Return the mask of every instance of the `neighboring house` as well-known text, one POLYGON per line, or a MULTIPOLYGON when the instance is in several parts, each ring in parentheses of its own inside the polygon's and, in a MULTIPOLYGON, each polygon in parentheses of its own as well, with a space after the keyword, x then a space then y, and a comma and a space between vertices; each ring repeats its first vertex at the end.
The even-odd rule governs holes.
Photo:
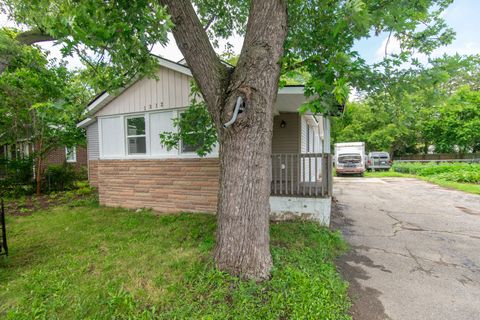
MULTIPOLYGON (((160 142, 159 136, 161 132, 174 130, 172 119, 178 116, 190 103, 190 83, 193 78, 188 67, 159 57, 159 68, 156 79, 143 78, 113 94, 102 93, 87 106, 89 117, 78 125, 87 129, 89 179, 91 184, 98 187, 100 204, 108 206, 131 208, 151 208, 160 212, 216 212, 219 175, 218 148, 203 158, 195 154, 191 146, 181 145, 178 150, 167 150, 160 142)), ((330 126, 328 118, 309 114, 301 115, 297 110, 306 99, 301 86, 292 86, 279 89, 275 109, 272 148, 272 167, 271 204, 272 212, 278 218, 284 218, 286 214, 301 215, 306 218, 314 218, 325 224, 329 224, 332 187, 332 177, 330 147, 330 126)))
MULTIPOLYGON (((50 165, 60 165, 66 163, 73 165, 78 169, 87 167, 87 151, 85 147, 80 146, 68 148, 68 147, 63 146, 54 149, 49 152, 44 162, 44 166, 47 167, 50 165)), ((0 159, 6 159, 10 160, 20 158, 25 158, 33 153, 33 147, 31 143, 24 141, 23 142, 19 142, 15 145, 4 145, 0 146, 0 159)))
POLYGON ((60 165, 66 163, 72 165, 78 169, 82 168, 87 168, 88 163, 87 162, 87 149, 82 146, 75 146, 70 148, 68 147, 60 147, 53 150, 49 152, 46 158, 45 163, 47 165, 60 165))

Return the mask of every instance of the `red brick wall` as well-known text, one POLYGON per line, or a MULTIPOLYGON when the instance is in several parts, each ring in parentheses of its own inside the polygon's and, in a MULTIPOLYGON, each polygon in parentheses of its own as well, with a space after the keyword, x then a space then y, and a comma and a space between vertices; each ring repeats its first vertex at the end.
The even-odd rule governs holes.
MULTIPOLYGON (((59 165, 64 164, 66 160, 65 147, 60 147, 51 151, 47 156, 44 162, 46 166, 51 165, 59 165)), ((72 162, 71 164, 78 168, 87 166, 87 152, 86 148, 77 145, 77 153, 76 162, 72 162)))
MULTIPOLYGON (((216 212, 219 183, 219 159, 197 159, 135 160, 99 160, 97 164, 98 168, 98 186, 100 205, 130 208, 150 208, 156 211, 165 213, 182 212, 216 212)), ((95 179, 93 173, 91 177, 95 179)))

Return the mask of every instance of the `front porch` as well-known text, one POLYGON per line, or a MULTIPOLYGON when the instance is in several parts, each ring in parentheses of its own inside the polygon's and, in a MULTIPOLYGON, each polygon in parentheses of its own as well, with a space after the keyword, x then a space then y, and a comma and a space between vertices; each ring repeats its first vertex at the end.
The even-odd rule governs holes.
MULTIPOLYGON (((271 163, 271 196, 277 196, 320 197, 331 197, 332 191, 332 157, 330 151, 330 124, 328 118, 309 114, 300 114, 296 112, 280 112, 274 118, 271 163)), ((287 109, 283 107, 278 109, 287 109)))
POLYGON ((314 220, 323 225, 329 225, 330 219, 332 188, 333 175, 332 170, 332 156, 330 152, 330 126, 328 118, 306 114, 302 115, 297 112, 279 112, 274 118, 271 163, 271 193, 270 202, 273 220, 280 220, 289 219, 297 217, 308 220, 314 220))

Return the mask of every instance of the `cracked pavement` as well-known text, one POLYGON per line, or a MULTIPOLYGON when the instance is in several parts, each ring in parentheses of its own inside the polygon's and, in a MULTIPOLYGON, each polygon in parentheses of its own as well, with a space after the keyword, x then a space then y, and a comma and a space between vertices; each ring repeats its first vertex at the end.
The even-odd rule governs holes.
POLYGON ((344 278, 350 283, 349 292, 354 305, 351 310, 354 319, 366 320, 383 319, 448 319, 465 320, 480 319, 480 196, 447 189, 419 180, 407 178, 334 178, 334 196, 337 201, 333 206, 332 226, 341 230, 352 250, 337 260, 337 265, 344 278))

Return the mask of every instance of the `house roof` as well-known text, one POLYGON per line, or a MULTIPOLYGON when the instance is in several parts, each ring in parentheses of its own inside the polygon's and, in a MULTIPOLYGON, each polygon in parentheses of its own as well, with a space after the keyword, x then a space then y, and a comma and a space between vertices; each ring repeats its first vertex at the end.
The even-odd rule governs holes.
MULTIPOLYGON (((87 106, 87 111, 89 115, 93 115, 101 109, 107 104, 122 93, 128 88, 135 83, 139 79, 135 79, 130 83, 126 86, 122 87, 111 93, 104 91, 95 97, 87 106)), ((179 72, 188 76, 192 76, 190 69, 184 65, 155 55, 156 59, 157 58, 159 65, 172 70, 179 72)))
MULTIPOLYGON (((91 101, 87 104, 87 114, 92 116, 99 111, 115 98, 122 94, 127 89, 140 79, 137 78, 127 85, 118 89, 113 92, 109 93, 105 91, 99 94, 91 101)), ((279 88, 278 95, 295 95, 285 100, 285 105, 289 105, 305 99, 303 92, 303 85, 292 85, 279 88)), ((177 62, 172 61, 159 56, 154 55, 157 59, 160 66, 176 71, 188 76, 192 76, 190 69, 184 63, 183 59, 177 62)), ((77 127, 86 127, 96 120, 90 117, 77 124, 77 127)))

